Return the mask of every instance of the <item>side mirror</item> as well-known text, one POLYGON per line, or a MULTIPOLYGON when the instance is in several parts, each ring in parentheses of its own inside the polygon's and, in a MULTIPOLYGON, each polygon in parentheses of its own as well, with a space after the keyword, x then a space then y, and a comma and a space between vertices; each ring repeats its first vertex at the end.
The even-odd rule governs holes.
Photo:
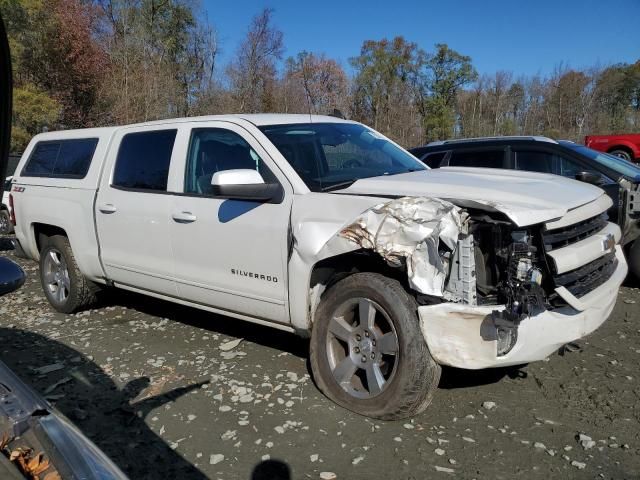
POLYGON ((278 202, 282 200, 283 191, 281 186, 276 183, 265 183, 260 173, 255 170, 247 169, 234 169, 216 172, 213 176, 211 182, 213 195, 219 197, 230 199, 268 202, 273 201, 278 202))
POLYGON ((4 257, 0 257, 0 296, 10 293, 16 290, 24 284, 26 277, 25 273, 19 265, 4 257))
POLYGON ((597 173, 585 171, 583 171, 576 174, 575 177, 576 180, 594 185, 602 185, 603 179, 601 175, 597 173))

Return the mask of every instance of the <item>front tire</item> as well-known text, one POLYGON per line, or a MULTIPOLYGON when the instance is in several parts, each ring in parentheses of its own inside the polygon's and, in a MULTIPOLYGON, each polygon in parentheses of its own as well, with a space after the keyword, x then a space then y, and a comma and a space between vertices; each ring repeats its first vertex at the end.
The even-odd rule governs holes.
POLYGON ((69 314, 86 308, 95 302, 98 287, 92 282, 85 278, 78 267, 69 242, 68 237, 56 235, 47 239, 40 253, 40 276, 42 288, 50 304, 59 312, 69 314))
POLYGON ((415 298, 411 297, 398 281, 375 273, 358 273, 339 281, 328 290, 322 299, 315 315, 310 346, 310 362, 316 384, 325 395, 339 405, 364 416, 388 420, 398 419, 412 416, 422 411, 430 404, 439 381, 441 369, 431 356, 420 328, 415 298))

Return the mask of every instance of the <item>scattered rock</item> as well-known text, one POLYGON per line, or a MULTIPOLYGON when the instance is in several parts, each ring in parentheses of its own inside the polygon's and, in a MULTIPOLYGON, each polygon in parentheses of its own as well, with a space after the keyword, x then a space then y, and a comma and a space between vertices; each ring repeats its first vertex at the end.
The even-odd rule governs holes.
POLYGON ((63 369, 66 366, 62 363, 56 363, 52 364, 32 369, 37 374, 42 375, 46 374, 63 369))
POLYGON ((495 402, 491 401, 485 401, 484 403, 483 401, 482 407, 487 410, 491 410, 495 408, 497 406, 495 402))
POLYGON ((571 465, 575 467, 580 470, 584 469, 586 467, 586 463, 573 460, 572 462, 571 460, 571 465))
POLYGON ((591 439, 593 438, 582 433, 579 433, 576 438, 584 449, 587 450, 594 447, 597 443, 591 439))
POLYGON ((243 340, 244 339, 237 339, 230 341, 226 342, 219 345, 219 349, 225 352, 233 349, 237 347, 243 340))
POLYGON ((212 465, 215 465, 221 462, 225 459, 224 455, 220 454, 214 454, 210 455, 210 462, 208 462, 212 465))
POLYGON ((333 472, 321 472, 319 476, 320 479, 323 480, 333 480, 337 479, 337 475, 333 472))
POLYGON ((60 380, 49 386, 45 389, 44 394, 46 395, 50 393, 60 386, 71 381, 73 379, 70 377, 65 377, 60 380))
POLYGON ((440 472, 449 473, 455 473, 455 470, 450 468, 445 467, 435 466, 436 471, 440 472))
POLYGON ((434 450, 434 452, 435 454, 441 456, 445 454, 445 450, 438 448, 434 450))

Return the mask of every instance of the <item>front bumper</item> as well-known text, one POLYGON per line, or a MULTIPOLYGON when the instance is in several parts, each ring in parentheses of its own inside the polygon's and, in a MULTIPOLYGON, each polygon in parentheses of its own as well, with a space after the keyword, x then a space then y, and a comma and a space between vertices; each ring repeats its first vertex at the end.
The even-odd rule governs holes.
POLYGON ((439 364, 468 369, 478 369, 522 364, 544 359, 567 343, 580 339, 597 329, 610 315, 616 303, 618 289, 627 275, 627 265, 620 246, 616 246, 616 256, 618 260, 618 267, 611 277, 603 284, 578 300, 567 302, 570 306, 544 311, 523 320, 518 327, 516 343, 508 353, 502 356, 497 356, 497 333, 492 313, 497 310, 502 310, 505 306, 474 306, 452 303, 445 303, 429 306, 418 307, 421 329, 433 357, 439 364))

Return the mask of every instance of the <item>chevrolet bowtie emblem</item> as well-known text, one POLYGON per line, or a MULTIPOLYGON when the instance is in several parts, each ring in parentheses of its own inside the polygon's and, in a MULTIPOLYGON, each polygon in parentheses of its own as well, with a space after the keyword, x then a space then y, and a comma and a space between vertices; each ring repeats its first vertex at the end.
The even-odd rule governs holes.
POLYGON ((602 241, 604 251, 613 250, 615 247, 616 243, 614 235, 610 233, 608 233, 602 241))

